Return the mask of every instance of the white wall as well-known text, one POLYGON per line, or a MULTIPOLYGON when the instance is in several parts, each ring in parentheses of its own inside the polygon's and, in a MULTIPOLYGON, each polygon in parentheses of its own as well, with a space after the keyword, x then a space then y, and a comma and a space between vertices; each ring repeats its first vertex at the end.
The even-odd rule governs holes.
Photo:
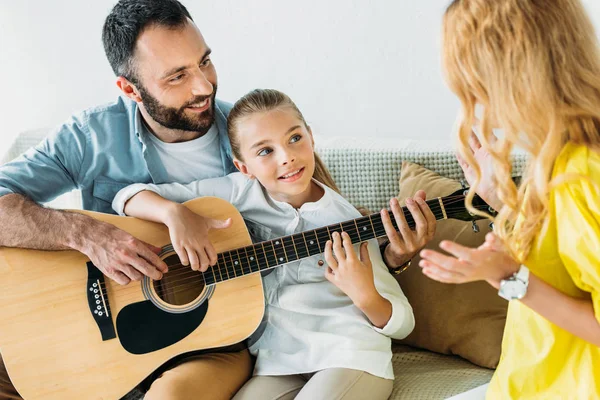
MULTIPOLYGON (((442 81, 439 62, 439 43, 441 15, 449 0, 252 0, 224 0, 212 1, 184 0, 212 49, 219 76, 220 99, 232 101, 254 87, 271 87, 285 91, 296 101, 318 135, 368 136, 375 138, 398 136, 406 138, 448 138, 459 105, 442 81)), ((0 0, 0 76, 3 90, 0 99, 0 153, 19 131, 59 124, 74 112, 96 104, 112 101, 118 94, 112 72, 105 58, 101 42, 102 23, 115 0, 0 0)), ((600 28, 600 0, 584 0, 596 25, 600 28)))

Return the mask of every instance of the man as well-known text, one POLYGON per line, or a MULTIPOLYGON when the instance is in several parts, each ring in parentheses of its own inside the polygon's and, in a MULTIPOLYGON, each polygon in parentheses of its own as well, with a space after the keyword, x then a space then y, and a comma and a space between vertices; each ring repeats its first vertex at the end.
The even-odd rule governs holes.
MULTIPOLYGON (((110 225, 80 214, 44 208, 38 205, 72 189, 81 189, 84 209, 110 213, 112 199, 119 189, 134 182, 182 182, 226 175, 234 170, 226 127, 226 118, 231 106, 216 99, 217 79, 209 48, 185 7, 176 0, 120 0, 107 17, 103 31, 103 39, 106 55, 117 77, 117 85, 125 96, 112 104, 90 109, 73 117, 34 149, 0 169, 0 246, 50 250, 73 249, 85 254, 105 275, 123 285, 146 276, 161 279, 167 265, 156 256, 157 249, 110 225)), ((181 399, 201 396, 208 399, 230 398, 250 376, 252 366, 248 351, 211 354, 188 358, 162 372, 152 381, 145 398, 149 400, 181 399)), ((407 254, 421 247, 433 234, 435 223, 425 208, 412 212, 419 229, 391 237, 392 245, 383 248, 387 265, 399 265, 409 258, 407 254)), ((188 261, 192 268, 204 270, 215 261, 215 251, 205 235, 205 253, 188 261)), ((0 361, 0 397, 19 398, 9 382, 4 367, 0 361)), ((224 222, 206 219, 204 229, 225 228, 224 222)))

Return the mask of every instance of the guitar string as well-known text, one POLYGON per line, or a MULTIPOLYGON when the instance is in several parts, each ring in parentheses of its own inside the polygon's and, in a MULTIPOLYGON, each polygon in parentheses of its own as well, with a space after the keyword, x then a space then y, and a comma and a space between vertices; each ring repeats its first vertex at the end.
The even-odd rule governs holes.
MULTIPOLYGON (((165 296, 167 291, 172 294, 189 289, 185 286, 189 286, 192 284, 201 283, 211 285, 229 280, 237 277, 246 276, 250 274, 259 272, 265 269, 260 269, 253 271, 250 265, 246 268, 240 266, 239 272, 233 264, 230 269, 226 264, 224 267, 228 271, 232 271, 234 275, 233 278, 228 274, 222 274, 222 270, 220 276, 224 275, 228 275, 230 277, 228 279, 224 279, 219 281, 215 281, 216 274, 212 275, 213 274, 208 272, 201 273, 185 268, 183 273, 177 271, 177 274, 172 274, 168 277, 172 279, 169 283, 170 287, 166 289, 162 290, 154 289, 160 297, 165 296), (205 275, 203 274, 208 274, 209 280, 214 281, 208 283, 205 275), (174 276, 177 276, 177 278, 183 278, 178 280, 173 280, 174 276), (178 288, 182 290, 177 290, 173 291, 174 288, 178 288), (186 275, 192 275, 185 278, 182 277, 186 275), (179 284, 175 285, 176 281, 179 284)), ((244 255, 245 251, 237 256, 236 260, 240 261, 243 264, 245 263, 249 264, 248 258, 244 255)), ((329 226, 336 230, 338 225, 343 230, 342 224, 347 223, 349 224, 354 221, 345 221, 338 224, 331 225, 329 226)), ((268 261, 268 256, 276 256, 277 254, 275 249, 268 251, 266 257, 266 261, 268 261)), ((445 207, 447 213, 454 211, 457 209, 464 211, 462 207, 457 208, 449 207, 445 207)), ((376 230, 382 229, 383 225, 382 221, 374 221, 374 225, 378 225, 377 226, 376 230)), ((285 244, 285 241, 280 248, 282 249, 287 249, 289 246, 290 250, 295 246, 292 244, 285 244)), ((323 231, 318 233, 315 229, 316 239, 320 242, 322 238, 318 237, 319 233, 327 234, 323 231)), ((295 261, 304 258, 311 256, 309 251, 305 257, 300 257, 291 261, 295 261)), ((489 207, 485 206, 474 206, 481 210, 485 210, 489 207)), ((290 242, 291 235, 280 239, 287 239, 288 242, 290 242)), ((174 264, 170 267, 184 266, 181 264, 174 264)), ((231 252, 240 249, 235 249, 228 251, 231 258, 231 252)), ((357 231, 358 239, 360 239, 360 233, 357 231)), ((285 263, 277 262, 277 266, 285 263)), ((461 200, 465 197, 461 196, 458 196, 461 200)), ((404 206, 403 210, 406 214, 406 209, 404 206)), ((452 204, 454 202, 448 202, 448 205, 452 204)), ((408 221, 407 217, 407 222, 410 223, 415 221, 408 221)), ((107 294, 104 290, 102 294, 107 294)), ((312 255, 320 254, 321 253, 316 253, 312 255)), ((287 254, 287 251, 283 250, 286 252, 283 254, 287 254)), ((441 208, 438 203, 438 207, 441 208)), ((323 227, 316 229, 322 229, 323 227)), ((347 233, 350 230, 346 230, 347 233)), ((219 268, 223 268, 220 265, 219 268)), ((432 206, 430 204, 430 209, 432 206)), ((106 285, 102 285, 103 287, 106 285)))
MULTIPOLYGON (((191 270, 186 268, 185 270, 190 272, 189 273, 194 276, 192 276, 188 278, 183 280, 184 281, 188 281, 183 284, 189 286, 190 283, 202 283, 206 284, 206 282, 204 274, 205 274, 209 273, 207 272, 200 274, 196 271, 191 270)), ((244 271, 243 264, 241 267, 240 274, 235 273, 237 272, 235 266, 231 266, 230 270, 234 273, 234 278, 236 277, 245 276, 249 274, 249 273, 244 271)), ((233 279, 229 274, 229 279, 224 279, 220 281, 214 281, 214 278, 216 275, 211 280, 213 280, 213 282, 207 284, 211 285, 228 280, 233 279)), ((248 262, 247 258, 243 256, 243 252, 241 257, 237 257, 235 258, 243 262, 241 263, 248 262)), ((257 271, 252 271, 251 267, 249 266, 247 270, 251 273, 255 273, 261 271, 260 267, 257 271)), ((349 221, 345 221, 339 224, 335 224, 335 228, 334 229, 338 230, 337 225, 339 225, 343 230, 343 227, 341 226, 344 222, 349 223, 349 221)), ((269 253, 267 254, 273 256, 277 254, 276 253, 275 250, 267 252, 269 253)), ((374 229, 381 229, 382 225, 382 223, 377 223, 378 227, 374 229)), ((288 244, 283 243, 285 244, 282 248, 292 247, 288 244)), ((172 286, 177 288, 177 285, 175 285, 174 286, 175 281, 169 283, 174 285, 172 286)), ((173 264, 172 267, 175 266, 179 266, 182 264, 173 264)), ((229 270, 227 265, 224 265, 225 269, 229 270)), ((292 261, 294 261, 306 257, 301 257, 299 258, 292 261)), ((207 274, 210 278, 213 274, 207 274)), ((164 289, 160 294, 164 295, 164 289)), ((320 242, 321 237, 316 239, 320 242)), ((291 236, 287 237, 289 243, 289 240, 291 236)), ((317 235, 321 232, 315 232, 317 235)), ((173 289, 169 288, 165 290, 171 290, 173 289)), ((233 251, 229 251, 231 258, 231 252, 233 251)), ((278 263, 275 265, 279 265, 282 263, 278 263)), ((179 287, 183 286, 180 283, 179 287)), ((315 255, 320 253, 316 253, 312 255, 315 255)), ((185 272, 182 274, 180 275, 185 275, 185 272)), ((223 275, 222 273, 221 271, 221 275, 223 275)), ((170 277, 172 278, 172 274, 170 277)), ((305 256, 308 257, 309 255, 305 256)), ((359 237, 360 239, 360 234, 359 237)))

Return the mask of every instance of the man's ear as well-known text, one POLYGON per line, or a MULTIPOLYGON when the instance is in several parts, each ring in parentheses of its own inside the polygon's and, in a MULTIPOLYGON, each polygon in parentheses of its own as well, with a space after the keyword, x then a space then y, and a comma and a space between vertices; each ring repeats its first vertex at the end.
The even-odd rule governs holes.
POLYGON ((137 103, 141 103, 142 99, 135 85, 128 80, 124 76, 119 76, 117 79, 116 84, 123 94, 137 103))
POLYGON ((236 158, 234 158, 233 162, 235 167, 243 174, 249 178, 252 179, 256 178, 249 172, 249 171, 245 163, 236 158))

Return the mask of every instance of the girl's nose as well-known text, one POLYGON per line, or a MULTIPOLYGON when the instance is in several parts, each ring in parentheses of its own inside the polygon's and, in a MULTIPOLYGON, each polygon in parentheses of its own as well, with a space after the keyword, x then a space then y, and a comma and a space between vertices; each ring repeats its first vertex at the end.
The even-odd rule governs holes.
POLYGON ((295 161, 295 156, 293 156, 288 154, 287 153, 283 159, 283 161, 282 165, 286 165, 295 161))

